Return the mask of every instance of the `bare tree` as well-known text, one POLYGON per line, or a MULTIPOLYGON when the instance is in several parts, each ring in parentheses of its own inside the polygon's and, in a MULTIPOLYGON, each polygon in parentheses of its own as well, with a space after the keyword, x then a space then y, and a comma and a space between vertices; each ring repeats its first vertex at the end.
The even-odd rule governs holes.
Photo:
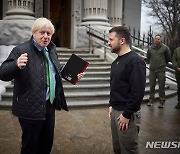
POLYGON ((161 26, 162 27, 164 32, 166 32, 166 36, 170 39, 167 40, 170 40, 167 45, 169 45, 172 51, 175 47, 180 46, 180 0, 143 0, 143 4, 144 3, 146 7, 150 8, 152 11, 148 13, 148 15, 156 18, 157 19, 157 24, 161 26))

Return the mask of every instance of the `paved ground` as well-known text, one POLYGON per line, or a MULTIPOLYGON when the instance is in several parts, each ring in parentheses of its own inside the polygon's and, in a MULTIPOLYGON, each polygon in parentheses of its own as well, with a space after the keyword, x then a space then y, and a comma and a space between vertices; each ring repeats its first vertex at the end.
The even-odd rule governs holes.
MULTIPOLYGON (((68 112, 63 111, 59 112, 56 112, 56 118, 55 137, 53 149, 51 154, 112 154, 112 147, 111 138, 110 125, 108 117, 108 107, 95 107, 97 108, 72 109, 68 112)), ((167 100, 166 105, 164 109, 157 109, 158 103, 156 102, 153 107, 147 107, 145 103, 142 106, 142 117, 141 130, 139 136, 140 148, 141 154, 180 154, 180 109, 175 109, 174 107, 177 102, 176 97, 172 98, 167 100), (174 141, 179 142, 179 148, 165 148, 167 149, 161 148, 156 149, 146 148, 147 141, 174 141)), ((6 111, 0 110, 0 154, 19 154, 20 149, 21 137, 21 131, 17 119, 11 113, 11 111, 6 111)))

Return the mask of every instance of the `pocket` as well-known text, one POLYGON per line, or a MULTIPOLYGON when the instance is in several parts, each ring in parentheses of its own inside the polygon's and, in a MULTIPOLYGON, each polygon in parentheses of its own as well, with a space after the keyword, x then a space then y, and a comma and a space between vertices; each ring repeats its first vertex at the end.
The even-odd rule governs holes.
POLYGON ((141 111, 140 110, 134 113, 134 118, 135 124, 140 125, 141 123, 141 111))

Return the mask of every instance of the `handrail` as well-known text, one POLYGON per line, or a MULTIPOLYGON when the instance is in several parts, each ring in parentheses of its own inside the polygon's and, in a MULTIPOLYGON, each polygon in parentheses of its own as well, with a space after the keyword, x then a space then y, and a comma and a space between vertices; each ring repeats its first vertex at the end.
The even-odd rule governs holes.
POLYGON ((88 34, 99 39, 100 40, 107 42, 105 43, 109 42, 105 39, 91 32, 87 31, 87 35, 88 34))
POLYGON ((86 26, 88 25, 84 25, 85 27, 89 29, 89 31, 92 30, 100 34, 104 35, 108 37, 109 36, 105 34, 92 28, 90 25, 86 26))
MULTIPOLYGON (((90 30, 88 31, 87 32, 88 36, 89 34, 89 43, 91 47, 92 45, 92 41, 104 47, 104 60, 106 60, 106 49, 110 49, 109 46, 106 45, 108 41, 108 40, 105 39, 105 36, 108 36, 106 35, 105 34, 98 31, 94 29, 89 26, 84 26, 87 27, 90 30), (102 37, 93 33, 92 31, 91 33, 90 29, 97 32, 101 34, 103 34, 104 37, 102 37), (104 42, 104 44, 98 42, 93 39, 90 38, 93 37, 94 37, 104 42)), ((144 56, 148 53, 147 52, 139 48, 132 45, 132 48, 136 51, 138 51, 142 54, 138 54, 143 58, 146 59, 146 56, 144 56)), ((175 70, 167 66, 166 67, 166 71, 167 71, 173 74, 174 77, 175 75, 175 70)), ((176 82, 176 79, 166 74, 166 78, 172 80, 170 81, 176 82)), ((172 64, 170 61, 169 64, 168 62, 169 66, 172 66, 172 64)), ((146 66, 147 69, 149 69, 149 66, 146 66)))
MULTIPOLYGON (((107 39, 105 38, 109 36, 104 33, 106 32, 103 33, 94 29, 90 27, 90 24, 89 26, 85 26, 87 29, 88 27, 89 32, 88 30, 87 33, 89 36, 89 49, 92 54, 93 52, 95 51, 91 49, 92 47, 92 42, 96 42, 92 39, 90 38, 94 37, 97 38, 99 40, 103 41, 103 44, 106 45, 108 41, 109 40, 105 40, 107 39), (101 36, 94 34, 96 33, 92 33, 94 32, 98 33, 102 35, 104 36, 102 38, 101 36), (92 30, 93 32, 91 32, 92 30)), ((104 47, 104 60, 107 60, 106 49, 108 48, 104 47)))

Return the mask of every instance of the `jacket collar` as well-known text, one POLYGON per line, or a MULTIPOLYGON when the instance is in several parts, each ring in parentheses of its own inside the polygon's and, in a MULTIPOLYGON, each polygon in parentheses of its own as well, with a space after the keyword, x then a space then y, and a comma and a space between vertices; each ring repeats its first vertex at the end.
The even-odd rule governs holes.
POLYGON ((163 44, 162 43, 158 45, 153 44, 152 47, 152 48, 156 49, 160 49, 161 48, 163 44))
MULTIPOLYGON (((35 40, 34 40, 33 36, 31 36, 31 40, 32 44, 36 47, 38 51, 42 51, 43 48, 39 46, 35 40)), ((45 47, 47 51, 52 51, 50 50, 56 47, 54 43, 52 41, 47 45, 49 46, 45 47)))

